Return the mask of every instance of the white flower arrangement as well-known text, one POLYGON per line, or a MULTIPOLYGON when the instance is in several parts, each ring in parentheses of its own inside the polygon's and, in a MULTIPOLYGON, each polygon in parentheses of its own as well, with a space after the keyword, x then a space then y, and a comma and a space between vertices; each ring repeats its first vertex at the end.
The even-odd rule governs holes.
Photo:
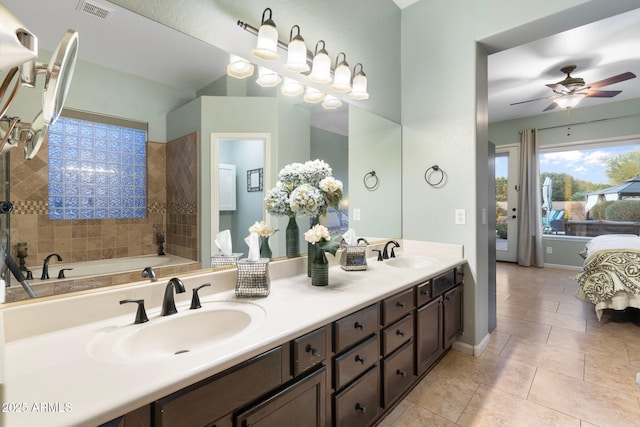
POLYGON ((257 221, 247 230, 251 233, 255 233, 259 236, 266 237, 272 236, 277 231, 271 227, 264 221, 257 221))
POLYGON ((311 244, 317 245, 325 251, 329 252, 333 255, 335 255, 339 246, 338 242, 331 240, 331 236, 327 228, 323 225, 317 224, 304 233, 305 240, 311 244))
POLYGON ((292 163, 284 167, 278 174, 279 180, 274 188, 269 191, 265 198, 265 206, 268 213, 280 216, 286 215, 290 217, 300 215, 315 217, 326 214, 327 206, 337 208, 343 195, 343 187, 342 182, 332 177, 332 168, 322 160, 317 159, 303 163, 292 163))
POLYGON ((324 197, 319 189, 309 184, 302 184, 293 190, 290 195, 289 201, 291 210, 296 213, 301 215, 314 217, 320 215, 325 204, 324 197))

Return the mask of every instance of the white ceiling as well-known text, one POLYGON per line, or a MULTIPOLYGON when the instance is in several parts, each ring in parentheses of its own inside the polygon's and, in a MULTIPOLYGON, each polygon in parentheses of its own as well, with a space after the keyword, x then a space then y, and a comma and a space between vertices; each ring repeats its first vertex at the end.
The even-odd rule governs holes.
MULTIPOLYGON (((84 60, 177 87, 198 90, 224 74, 228 57, 225 53, 203 42, 130 12, 104 0, 92 0, 113 11, 108 19, 103 21, 75 10, 78 0, 1 0, 38 37, 40 47, 52 51, 66 30, 71 27, 80 33, 79 57, 84 60)), ((489 118, 491 122, 539 114, 552 102, 543 100, 512 106, 508 104, 553 94, 546 84, 558 82, 565 77, 559 68, 572 64, 578 65, 573 77, 582 77, 587 84, 628 71, 640 76, 640 8, 629 12, 488 56, 489 118)), ((585 98, 576 108, 591 106, 620 100, 640 97, 640 77, 602 88, 604 90, 624 90, 621 94, 613 98, 585 98)), ((402 9, 419 0, 392 0, 402 9)))

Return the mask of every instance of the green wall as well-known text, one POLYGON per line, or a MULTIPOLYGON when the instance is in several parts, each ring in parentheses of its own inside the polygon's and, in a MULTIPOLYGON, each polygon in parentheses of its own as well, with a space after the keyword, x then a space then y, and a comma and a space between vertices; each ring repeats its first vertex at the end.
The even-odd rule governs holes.
POLYGON ((349 145, 349 140, 348 136, 339 134, 315 127, 311 127, 310 132, 310 139, 311 143, 310 150, 310 159, 322 159, 331 166, 334 178, 340 180, 343 184, 343 197, 348 199, 348 167, 349 145))

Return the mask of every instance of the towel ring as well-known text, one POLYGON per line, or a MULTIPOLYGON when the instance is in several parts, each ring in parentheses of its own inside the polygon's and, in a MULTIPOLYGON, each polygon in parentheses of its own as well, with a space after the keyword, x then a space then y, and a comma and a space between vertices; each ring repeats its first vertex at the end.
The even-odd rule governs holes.
POLYGON ((433 165, 425 171, 424 178, 425 180, 430 186, 435 187, 439 185, 443 182, 444 178, 445 175, 443 170, 437 165, 433 165), (439 173, 440 175, 439 180, 433 182, 429 179, 431 179, 431 175, 435 173, 439 173))
POLYGON ((379 184, 379 179, 375 171, 371 171, 367 173, 366 173, 363 179, 363 183, 365 187, 369 190, 373 190, 377 188, 379 184), (372 178, 374 179, 373 184, 373 185, 369 184, 368 181, 372 178))

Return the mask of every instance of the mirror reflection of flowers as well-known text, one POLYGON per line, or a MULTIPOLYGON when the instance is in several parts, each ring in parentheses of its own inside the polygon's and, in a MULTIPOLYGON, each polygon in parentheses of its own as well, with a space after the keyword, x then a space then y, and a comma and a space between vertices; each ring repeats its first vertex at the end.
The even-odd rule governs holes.
POLYGON ((343 187, 342 182, 332 177, 332 169, 326 162, 317 159, 303 163, 293 163, 286 166, 278 173, 279 180, 274 188, 270 190, 265 198, 265 204, 267 211, 271 214, 280 216, 285 215, 290 216, 301 215, 314 217, 325 215, 328 207, 338 208, 343 195, 343 187))
POLYGON ((330 253, 335 256, 336 253, 339 247, 339 243, 336 241, 331 239, 331 236, 328 230, 325 226, 320 224, 316 224, 306 232, 304 234, 305 240, 310 243, 316 245, 323 250, 330 253))
POLYGON ((251 233, 255 233, 259 236, 264 237, 269 237, 275 234, 276 230, 271 227, 264 221, 257 221, 247 230, 251 233))

